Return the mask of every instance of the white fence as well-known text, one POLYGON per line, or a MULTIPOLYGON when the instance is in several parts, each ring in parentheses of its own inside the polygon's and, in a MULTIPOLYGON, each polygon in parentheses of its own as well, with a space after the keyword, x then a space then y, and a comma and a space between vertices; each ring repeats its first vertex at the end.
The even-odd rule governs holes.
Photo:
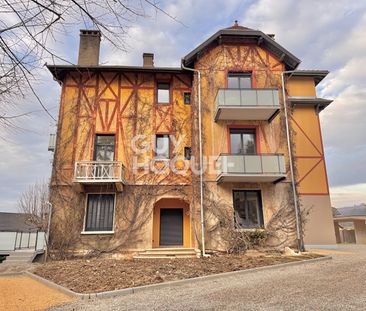
POLYGON ((2 231, 0 234, 0 251, 12 251, 22 249, 32 249, 36 251, 44 250, 46 244, 45 241, 46 235, 45 237, 45 232, 28 232, 2 231))

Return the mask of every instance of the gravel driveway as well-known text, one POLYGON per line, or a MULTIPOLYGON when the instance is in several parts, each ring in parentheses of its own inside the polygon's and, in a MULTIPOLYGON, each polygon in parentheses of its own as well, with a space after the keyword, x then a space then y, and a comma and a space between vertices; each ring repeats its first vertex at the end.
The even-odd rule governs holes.
POLYGON ((49 287, 27 276, 0 276, 0 310, 13 311, 26 311, 43 310, 52 306, 59 305, 76 299, 49 287))
POLYGON ((273 271, 269 270, 196 283, 146 292, 142 292, 126 296, 101 300, 78 301, 52 310, 171 310, 366 310, 366 245, 346 245, 341 247, 336 251, 323 251, 324 254, 332 254, 334 260, 278 269, 273 271))

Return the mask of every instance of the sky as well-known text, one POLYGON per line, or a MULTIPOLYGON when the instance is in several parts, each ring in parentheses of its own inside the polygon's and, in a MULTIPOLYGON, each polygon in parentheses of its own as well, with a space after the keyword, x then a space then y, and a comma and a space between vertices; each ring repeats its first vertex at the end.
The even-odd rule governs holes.
MULTIPOLYGON (((161 7, 180 22, 175 21, 162 13, 148 10, 145 17, 137 19, 128 29, 126 37, 126 51, 117 50, 107 42, 102 40, 100 64, 142 65, 142 53, 147 52, 155 53, 155 66, 180 66, 180 59, 219 29, 232 26, 236 19, 241 25, 268 33, 274 33, 276 41, 303 61, 298 69, 326 69, 331 72, 317 88, 318 96, 333 99, 333 103, 320 113, 332 205, 336 207, 349 206, 366 202, 366 120, 366 52, 366 1, 360 0, 349 1, 281 0, 261 0, 257 1, 233 0, 188 0, 159 1, 161 7)), ((17 212, 17 198, 32 183, 48 179, 51 173, 52 153, 47 151, 49 133, 55 131, 54 123, 40 108, 33 97, 19 98, 19 106, 22 111, 37 111, 19 121, 23 130, 2 131, 0 137, 0 211, 17 212)), ((60 96, 60 87, 45 67, 40 69, 36 89, 49 110, 53 115, 57 116, 60 96)), ((82 25, 76 25, 64 33, 58 34, 55 41, 50 42, 50 46, 61 56, 73 63, 77 62, 79 31, 82 25)))

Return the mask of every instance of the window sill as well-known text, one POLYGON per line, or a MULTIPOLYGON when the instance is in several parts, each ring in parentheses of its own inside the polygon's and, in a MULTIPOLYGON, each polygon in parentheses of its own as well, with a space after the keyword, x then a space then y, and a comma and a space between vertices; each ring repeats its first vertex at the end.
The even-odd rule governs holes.
POLYGON ((266 229, 262 227, 259 227, 255 228, 235 228, 235 231, 242 232, 252 232, 259 231, 264 232, 265 230, 266 229))
POLYGON ((103 235, 114 234, 114 231, 82 231, 81 234, 84 235, 103 235))

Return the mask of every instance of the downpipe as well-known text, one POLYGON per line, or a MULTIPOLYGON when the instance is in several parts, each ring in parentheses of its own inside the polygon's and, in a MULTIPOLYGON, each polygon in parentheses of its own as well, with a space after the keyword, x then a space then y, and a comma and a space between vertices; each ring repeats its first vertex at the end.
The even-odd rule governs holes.
POLYGON ((199 70, 187 67, 185 67, 183 63, 183 58, 181 64, 181 68, 195 73, 197 74, 198 94, 198 105, 199 139, 199 155, 200 171, 199 169, 200 177, 200 211, 201 225, 202 255, 204 258, 210 256, 206 254, 205 243, 205 227, 204 220, 203 197, 203 159, 202 136, 202 118, 201 95, 201 73, 199 70))
POLYGON ((46 242, 46 247, 44 261, 45 263, 47 260, 47 259, 49 252, 49 240, 50 230, 52 215, 53 209, 53 205, 49 201, 45 203, 47 204, 49 208, 48 223, 47 227, 46 242))
POLYGON ((290 74, 295 72, 295 70, 290 71, 284 71, 281 73, 282 89, 282 93, 284 106, 285 116, 286 132, 288 149, 291 179, 292 189, 293 194, 294 206, 296 222, 296 228, 298 247, 299 251, 304 251, 304 247, 303 240, 301 235, 300 226, 300 216, 298 203, 298 199, 296 187, 296 183, 294 174, 294 170, 292 153, 292 149, 290 137, 289 122, 288 114, 287 103, 285 88, 285 81, 284 74, 290 74))

